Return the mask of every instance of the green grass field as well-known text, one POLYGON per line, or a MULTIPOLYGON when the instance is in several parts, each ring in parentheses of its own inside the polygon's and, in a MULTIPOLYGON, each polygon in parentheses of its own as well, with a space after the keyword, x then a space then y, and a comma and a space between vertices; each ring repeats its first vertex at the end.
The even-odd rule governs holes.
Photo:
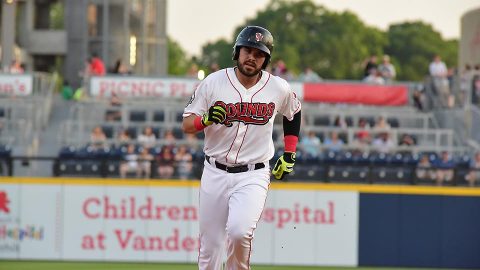
MULTIPOLYGON (((0 270, 81 270, 106 270, 104 269, 113 270, 162 270, 198 270, 197 266, 193 264, 172 264, 140 263, 96 263, 74 262, 63 262, 17 261, 0 261, 0 270)), ((403 270, 416 270, 413 268, 371 268, 361 267, 357 268, 343 267, 311 267, 289 266, 252 266, 252 270, 310 270, 314 269, 325 270, 403 270)), ((428 270, 423 268, 420 270, 428 270)))

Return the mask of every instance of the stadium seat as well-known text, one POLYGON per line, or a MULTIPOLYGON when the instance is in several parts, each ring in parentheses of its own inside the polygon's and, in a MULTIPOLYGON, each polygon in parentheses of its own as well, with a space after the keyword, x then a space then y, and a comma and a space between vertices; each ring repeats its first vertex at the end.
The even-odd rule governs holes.
POLYGON ((183 119, 183 111, 181 112, 177 112, 175 116, 175 121, 178 123, 182 123, 183 119))
POLYGON ((182 129, 183 128, 178 127, 174 127, 173 129, 172 127, 173 136, 174 134, 175 138, 179 139, 183 139, 184 137, 184 133, 182 129))
POLYGON ((348 127, 350 127, 354 126, 354 122, 352 117, 351 116, 347 116, 346 118, 345 116, 345 123, 346 123, 348 127))
POLYGON ((165 122, 165 115, 164 111, 154 111, 153 116, 153 121, 156 122, 165 122))
POLYGON ((132 122, 145 122, 146 120, 146 113, 147 112, 143 111, 132 110, 131 112, 130 110, 129 120, 132 122))
POLYGON ((133 139, 133 140, 137 138, 138 132, 136 127, 127 127, 126 129, 128 134, 129 134, 131 139, 133 139))
POLYGON ((398 119, 393 117, 390 117, 386 119, 387 123, 391 126, 389 127, 395 128, 399 128, 400 126, 399 121, 398 119))
POLYGON ((108 139, 110 139, 114 138, 114 127, 112 126, 107 125, 103 125, 102 128, 103 131, 105 135, 108 139))
POLYGON ((328 116, 314 116, 313 125, 316 126, 330 126, 331 124, 330 117, 328 116))

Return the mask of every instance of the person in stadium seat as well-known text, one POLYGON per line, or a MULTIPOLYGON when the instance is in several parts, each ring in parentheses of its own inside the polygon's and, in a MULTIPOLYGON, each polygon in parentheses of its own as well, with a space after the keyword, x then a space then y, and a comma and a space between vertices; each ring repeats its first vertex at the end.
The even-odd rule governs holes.
POLYGON ((157 168, 158 177, 162 179, 171 179, 174 173, 174 150, 172 146, 163 146, 159 154, 156 156, 157 168))
POLYGON ((156 137, 151 126, 146 126, 148 127, 145 127, 142 133, 137 138, 138 143, 144 147, 151 148, 155 146, 156 142, 156 137))
POLYGON ((314 158, 318 156, 320 151, 321 141, 319 137, 315 134, 315 132, 311 130, 307 132, 307 134, 302 136, 299 144, 300 148, 305 155, 309 158, 314 158))
POLYGON ((110 108, 106 110, 105 116, 105 120, 108 121, 120 121, 122 116, 121 109, 122 105, 123 107, 123 103, 119 96, 114 92, 112 92, 109 101, 110 108))
POLYGON ((453 180, 454 174, 455 163, 453 160, 450 156, 449 152, 446 151, 442 151, 440 156, 433 164, 436 170, 436 181, 437 185, 443 185, 444 182, 450 182, 453 180))
POLYGON ((153 155, 150 152, 150 148, 146 147, 142 147, 142 148, 139 155, 138 156, 139 162, 138 166, 139 166, 140 175, 139 176, 144 178, 145 179, 149 179, 151 175, 151 164, 154 159, 153 155))
POLYGON ((175 146, 177 142, 177 139, 174 134, 172 129, 169 129, 165 131, 164 138, 163 138, 166 144, 166 145, 175 146))
POLYGON ((395 142, 392 139, 389 132, 380 132, 377 137, 373 140, 372 145, 372 146, 377 152, 382 153, 390 153, 394 150, 395 146, 395 142))
POLYGON ((471 159, 470 166, 470 170, 468 174, 466 175, 466 179, 470 186, 475 186, 476 182, 480 181, 480 152, 477 152, 472 160, 471 159))
POLYGON ((436 173, 434 169, 433 168, 428 155, 424 154, 425 155, 422 155, 419 161, 415 170, 415 174, 417 179, 422 180, 432 180, 436 179, 436 173))
POLYGON ((107 138, 101 126, 95 126, 92 130, 90 136, 90 146, 91 146, 95 149, 93 150, 98 150, 102 149, 106 147, 106 144, 107 138))
POLYGON ((340 138, 338 132, 334 131, 333 131, 328 134, 330 135, 326 137, 323 144, 325 150, 330 151, 338 152, 342 150, 344 146, 345 142, 340 138))
POLYGON ((130 143, 127 147, 126 151, 123 156, 123 159, 120 165, 119 169, 121 178, 125 178, 128 174, 126 173, 135 172, 137 177, 140 177, 142 172, 138 162, 139 157, 137 153, 136 152, 135 145, 130 143))
POLYGON ((177 150, 174 157, 177 174, 180 179, 188 179, 191 175, 193 167, 193 158, 188 149, 186 145, 180 145, 177 149, 177 150))

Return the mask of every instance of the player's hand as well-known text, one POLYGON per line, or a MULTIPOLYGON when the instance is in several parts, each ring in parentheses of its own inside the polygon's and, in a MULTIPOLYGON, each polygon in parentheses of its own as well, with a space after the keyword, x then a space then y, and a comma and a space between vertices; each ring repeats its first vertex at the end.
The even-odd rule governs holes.
POLYGON ((205 113, 202 117, 202 124, 205 126, 209 126, 213 124, 213 123, 218 124, 219 124, 225 121, 226 117, 226 109, 223 107, 219 105, 214 105, 209 108, 208 112, 205 113))
POLYGON ((274 167, 272 171, 273 176, 278 180, 283 180, 284 176, 292 172, 293 170, 294 165, 295 161, 295 153, 289 152, 285 152, 276 162, 274 167))

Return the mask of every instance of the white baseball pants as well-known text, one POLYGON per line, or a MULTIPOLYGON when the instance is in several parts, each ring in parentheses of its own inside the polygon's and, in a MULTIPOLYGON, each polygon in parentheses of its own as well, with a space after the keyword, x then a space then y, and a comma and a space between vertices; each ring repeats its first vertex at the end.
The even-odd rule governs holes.
POLYGON ((249 263, 252 246, 253 234, 264 208, 270 181, 269 165, 261 169, 238 173, 229 173, 219 169, 205 161, 203 174, 201 180, 199 199, 200 246, 198 264, 200 270, 221 270, 225 248, 227 245, 227 253, 226 270, 246 270, 250 269, 249 263))

